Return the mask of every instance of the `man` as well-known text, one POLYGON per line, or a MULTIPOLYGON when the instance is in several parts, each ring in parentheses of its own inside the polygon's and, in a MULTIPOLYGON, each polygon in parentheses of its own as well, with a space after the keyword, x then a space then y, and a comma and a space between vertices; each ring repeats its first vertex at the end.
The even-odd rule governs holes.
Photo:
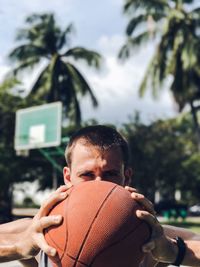
MULTIPOLYGON (((42 249, 47 255, 55 256, 56 252, 55 248, 50 247, 46 242, 43 235, 43 230, 53 225, 59 225, 62 221, 61 215, 53 216, 47 216, 52 206, 66 198, 67 194, 67 186, 61 186, 52 194, 46 202, 45 201, 36 215, 33 219, 23 219, 0 225, 0 262, 3 262, 15 260, 23 260, 24 267, 26 264, 26 259, 32 258, 34 256, 42 249)), ((34 258, 28 261, 29 266, 37 266, 34 258)))
MULTIPOLYGON (((86 127, 80 130, 72 136, 66 149, 65 155, 67 163, 63 170, 64 179, 65 185, 75 185, 81 182, 93 180, 99 180, 110 181, 124 186, 128 185, 132 175, 132 170, 129 166, 129 155, 127 143, 117 131, 109 127, 98 125, 86 127)), ((192 266, 196 266, 200 264, 200 255, 196 254, 196 244, 200 245, 200 241, 193 241, 193 234, 180 229, 165 228, 165 232, 155 217, 153 207, 151 203, 134 189, 127 187, 125 188, 132 192, 132 197, 146 207, 147 211, 137 211, 137 216, 142 219, 146 220, 152 227, 152 237, 149 243, 144 245, 143 250, 147 252, 147 256, 141 266, 167 266, 165 265, 158 265, 158 262, 163 262, 168 264, 176 261, 178 255, 179 257, 177 242, 173 237, 179 235, 186 239, 191 239, 190 241, 186 241, 186 253, 183 260, 183 264, 192 266)), ((44 264, 45 258, 43 253, 41 264, 40 266, 51 266, 51 263, 44 264)))
MULTIPOLYGON (((69 187, 78 183, 93 180, 101 180, 110 181, 122 185, 128 185, 132 175, 132 171, 128 164, 129 155, 127 143, 117 131, 109 127, 98 125, 96 126, 90 126, 82 129, 72 136, 65 153, 67 165, 63 170, 64 180, 65 184, 69 187)), ((159 261, 167 264, 174 262, 179 254, 177 244, 173 237, 178 235, 183 237, 186 241, 187 248, 185 256, 183 260, 183 264, 191 266, 200 266, 200 253, 197 248, 200 247, 200 241, 195 241, 194 238, 199 238, 199 236, 181 229, 177 228, 173 230, 166 228, 164 232, 163 229, 155 217, 153 207, 151 203, 134 189, 127 187, 128 190, 132 192, 132 197, 146 207, 147 211, 137 211, 137 216, 142 219, 146 220, 152 227, 152 237, 149 243, 144 245, 143 250, 147 252, 147 256, 141 266, 149 267, 157 265, 159 261)), ((17 256, 22 258, 28 255, 31 256, 38 252, 39 246, 48 256, 51 249, 45 244, 42 232, 44 227, 38 227, 37 221, 48 213, 50 205, 47 205, 46 212, 42 212, 35 220, 37 227, 33 227, 33 231, 30 231, 31 235, 36 235, 34 240, 28 236, 29 244, 27 247, 30 251, 31 243, 33 246, 33 251, 20 252, 17 256)), ((45 259, 48 260, 46 256, 42 254, 41 266, 51 266, 50 262, 45 263, 45 259)), ((27 261, 25 266, 34 266, 32 263, 27 261)), ((34 220, 28 224, 34 225, 34 220)), ((20 246, 26 250, 24 244, 20 246)), ((27 233, 23 233, 23 236, 27 236, 27 233)))

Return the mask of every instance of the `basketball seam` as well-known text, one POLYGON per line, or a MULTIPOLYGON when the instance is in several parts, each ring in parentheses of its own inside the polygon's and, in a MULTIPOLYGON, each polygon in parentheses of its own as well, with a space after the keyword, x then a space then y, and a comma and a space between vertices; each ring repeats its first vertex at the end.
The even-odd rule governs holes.
POLYGON ((104 200, 96 213, 96 214, 88 230, 82 243, 78 253, 76 257, 76 261, 73 267, 76 267, 78 260, 79 262, 79 257, 81 253, 87 239, 89 235, 91 229, 94 223, 94 222, 98 216, 98 215, 100 212, 105 203, 109 197, 116 188, 119 185, 115 185, 110 191, 107 195, 105 199, 104 200))
POLYGON ((60 247, 59 246, 52 238, 50 235, 48 235, 53 244, 59 248, 61 250, 63 249, 60 247))
POLYGON ((148 225, 147 223, 143 222, 142 222, 135 227, 135 228, 130 231, 124 236, 120 239, 111 244, 103 249, 97 254, 95 256, 92 261, 88 267, 92 267, 92 265, 97 257, 107 249, 113 246, 114 246, 121 241, 125 240, 129 235, 133 233, 140 227, 145 224, 148 225))
POLYGON ((65 246, 63 250, 62 257, 61 255, 60 260, 61 262, 63 258, 66 250, 67 249, 68 241, 68 226, 67 228, 68 223, 67 222, 68 222, 67 217, 68 211, 67 213, 67 208, 69 204, 70 199, 72 191, 74 190, 74 188, 73 186, 68 197, 67 205, 65 205, 64 210, 64 214, 66 214, 66 240, 67 239, 65 243, 65 246))
MULTIPOLYGON (((62 251, 63 251, 62 254, 62 256, 60 258, 61 261, 64 255, 65 250, 67 245, 67 241, 65 244, 65 246, 64 251, 63 248, 59 246, 59 243, 56 243, 52 238, 51 234, 48 232, 48 234, 47 232, 48 236, 55 246, 56 246, 62 251)), ((68 206, 69 201, 72 190, 73 192, 74 187, 71 187, 71 190, 67 198, 67 205, 65 205, 64 210, 66 210, 66 206, 68 206)), ((68 228, 66 227, 67 230, 66 235, 68 238, 68 228)), ((66 226, 67 224, 67 218, 66 220, 66 226)), ((61 201, 62 202, 65 200, 61 201)))
POLYGON ((70 258, 76 262, 74 263, 82 263, 80 264, 87 266, 85 267, 89 267, 90 266, 85 263, 79 260, 78 260, 74 257, 67 253, 66 255, 70 258))

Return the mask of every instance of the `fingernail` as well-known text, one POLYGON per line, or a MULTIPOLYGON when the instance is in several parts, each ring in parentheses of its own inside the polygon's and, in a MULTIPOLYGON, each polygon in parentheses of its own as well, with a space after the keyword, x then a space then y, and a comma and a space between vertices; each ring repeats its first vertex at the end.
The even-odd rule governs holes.
POLYGON ((140 210, 136 210, 136 216, 138 217, 142 217, 142 211, 140 210))
POLYGON ((54 248, 50 249, 50 254, 51 256, 55 256, 56 254, 56 249, 52 249, 54 248))
POLYGON ((67 192, 63 192, 59 194, 61 195, 60 196, 63 198, 64 198, 69 194, 67 192))
POLYGON ((62 217, 61 215, 58 215, 54 216, 54 220, 57 224, 58 223, 61 221, 62 217))

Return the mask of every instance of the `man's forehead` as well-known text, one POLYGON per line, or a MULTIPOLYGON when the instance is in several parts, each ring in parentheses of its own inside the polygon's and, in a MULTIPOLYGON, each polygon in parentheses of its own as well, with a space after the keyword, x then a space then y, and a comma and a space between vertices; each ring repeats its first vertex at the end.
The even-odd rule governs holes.
POLYGON ((116 146, 111 149, 112 148, 102 149, 101 148, 101 147, 89 144, 87 144, 77 143, 72 153, 71 162, 71 168, 77 171, 84 170, 88 170, 100 169, 105 171, 116 170, 123 168, 124 164, 121 153, 120 148, 116 146))
POLYGON ((111 145, 100 146, 100 145, 90 143, 88 140, 84 139, 79 139, 74 145, 72 151, 76 153, 77 153, 84 149, 84 150, 88 149, 89 150, 97 151, 98 153, 104 155, 102 154, 110 152, 113 153, 117 153, 120 158, 122 155, 121 147, 115 144, 111 145))

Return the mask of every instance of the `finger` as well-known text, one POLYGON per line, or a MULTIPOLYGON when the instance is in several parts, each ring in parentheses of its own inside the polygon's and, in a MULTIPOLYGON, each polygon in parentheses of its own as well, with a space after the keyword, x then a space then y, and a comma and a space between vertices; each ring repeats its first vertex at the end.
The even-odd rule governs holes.
POLYGON ((44 216, 48 215, 48 214, 54 205, 68 197, 69 193, 67 191, 63 192, 56 192, 56 191, 52 194, 51 194, 47 200, 43 202, 43 203, 36 216, 38 218, 40 218, 44 216))
POLYGON ((139 210, 136 211, 136 216, 140 219, 145 220, 152 228, 156 226, 162 227, 161 226, 159 222, 156 217, 156 216, 153 215, 147 211, 139 210))
POLYGON ((153 251, 151 250, 155 249, 155 242, 153 241, 151 241, 149 242, 144 245, 143 246, 142 248, 143 252, 147 253, 148 252, 153 251))
POLYGON ((136 188, 131 187, 127 186, 125 186, 125 189, 132 193, 133 192, 138 192, 136 188))
POLYGON ((133 192, 131 195, 132 198, 138 202, 148 211, 154 215, 156 214, 156 213, 153 206, 152 202, 148 200, 148 199, 144 197, 145 196, 136 192, 133 192))
POLYGON ((72 183, 68 181, 66 185, 67 189, 71 188, 73 185, 72 183))
POLYGON ((68 189, 72 187, 72 186, 71 182, 66 183, 68 184, 62 185, 58 188, 57 188, 56 192, 64 192, 68 190, 68 189))
POLYGON ((48 255, 49 256, 54 256, 52 257, 56 256, 57 252, 56 249, 48 245, 42 233, 40 236, 37 236, 37 240, 36 241, 37 245, 40 249, 44 251, 44 253, 48 255))
POLYGON ((54 225, 58 225, 62 223, 63 217, 60 215, 51 215, 53 216, 49 216, 43 217, 40 219, 35 223, 35 227, 37 232, 43 232, 43 230, 49 227, 54 225))

